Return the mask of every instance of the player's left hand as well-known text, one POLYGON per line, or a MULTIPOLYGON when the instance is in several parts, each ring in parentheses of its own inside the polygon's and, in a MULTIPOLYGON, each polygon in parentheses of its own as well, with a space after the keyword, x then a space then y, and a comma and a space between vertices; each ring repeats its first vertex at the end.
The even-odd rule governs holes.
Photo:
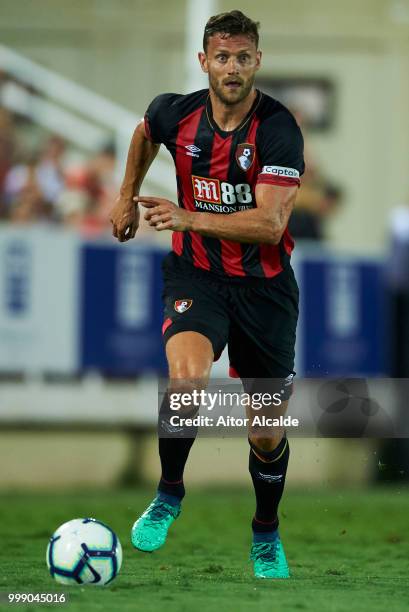
POLYGON ((179 231, 186 231, 190 229, 191 225, 191 217, 192 213, 183 209, 178 207, 175 203, 163 198, 143 196, 140 195, 133 198, 135 202, 139 203, 148 210, 143 217, 147 220, 150 226, 155 228, 158 231, 168 230, 179 231))

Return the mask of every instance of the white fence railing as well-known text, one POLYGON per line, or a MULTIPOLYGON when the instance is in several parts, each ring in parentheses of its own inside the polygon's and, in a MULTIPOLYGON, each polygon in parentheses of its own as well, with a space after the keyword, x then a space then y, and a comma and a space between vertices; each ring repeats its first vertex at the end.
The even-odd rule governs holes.
MULTIPOLYGON (((131 136, 143 113, 133 113, 87 88, 78 84, 6 47, 0 45, 0 69, 16 79, 17 83, 10 81, 5 83, 0 90, 0 103, 8 109, 26 116, 46 128, 58 133, 83 149, 95 151, 110 137, 114 137, 117 149, 119 175, 122 173, 131 136), (24 85, 32 87, 35 93, 26 89, 24 85)), ((152 187, 156 187, 163 191, 174 192, 175 186, 174 172, 170 158, 164 150, 160 152, 148 175, 148 181, 152 187)))

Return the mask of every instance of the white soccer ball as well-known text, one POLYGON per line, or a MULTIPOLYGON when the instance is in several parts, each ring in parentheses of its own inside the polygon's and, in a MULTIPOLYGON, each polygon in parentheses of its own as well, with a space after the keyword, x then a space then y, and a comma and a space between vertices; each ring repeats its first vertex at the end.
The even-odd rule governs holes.
POLYGON ((61 525, 50 538, 46 556, 47 564, 52 577, 59 583, 66 585, 79 584, 105 585, 112 581, 119 572, 122 562, 122 547, 115 533, 106 525, 92 518, 85 518, 72 520, 61 525))

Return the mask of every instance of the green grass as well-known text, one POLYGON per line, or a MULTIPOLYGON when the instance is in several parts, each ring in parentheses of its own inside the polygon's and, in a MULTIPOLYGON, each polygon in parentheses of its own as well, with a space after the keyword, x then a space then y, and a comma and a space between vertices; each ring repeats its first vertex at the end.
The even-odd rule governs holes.
MULTIPOLYGON (((253 500, 250 490, 191 490, 185 501, 182 514, 173 526, 166 547, 152 554, 136 552, 129 544, 130 525, 151 499, 152 491, 50 494, 3 494, 0 515, 0 591, 40 592, 65 591, 70 596, 69 610, 155 611, 200 612, 242 612, 279 610, 350 611, 386 610, 392 612, 409 608, 409 491, 402 488, 347 491, 313 490, 300 492, 289 490, 281 506, 281 532, 293 577, 286 581, 262 581, 254 579, 248 557, 250 542, 249 522, 253 511, 253 500), (88 515, 108 523, 117 533, 124 548, 124 563, 119 577, 107 588, 59 587, 48 574, 45 563, 45 551, 50 533, 65 520, 88 515)), ((45 607, 37 605, 19 606, 18 610, 39 610, 45 607)))

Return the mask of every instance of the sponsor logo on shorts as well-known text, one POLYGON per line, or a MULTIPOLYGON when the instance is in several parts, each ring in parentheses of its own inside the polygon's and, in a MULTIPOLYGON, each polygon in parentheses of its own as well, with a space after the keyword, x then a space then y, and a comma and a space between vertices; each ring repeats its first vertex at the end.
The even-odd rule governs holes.
POLYGON ((278 177, 299 178, 299 173, 296 169, 278 166, 263 166, 261 174, 270 174, 278 177))
POLYGON ((235 157, 238 164, 241 169, 245 171, 249 170, 253 163, 255 155, 255 149, 253 144, 245 143, 237 145, 235 157))
POLYGON ((213 179, 196 176, 192 174, 192 181, 194 196, 195 199, 210 203, 221 204, 220 181, 217 179, 213 179))
POLYGON ((186 299, 182 300, 176 300, 174 304, 174 310, 179 313, 183 313, 189 309, 192 305, 193 301, 192 299, 186 299))

